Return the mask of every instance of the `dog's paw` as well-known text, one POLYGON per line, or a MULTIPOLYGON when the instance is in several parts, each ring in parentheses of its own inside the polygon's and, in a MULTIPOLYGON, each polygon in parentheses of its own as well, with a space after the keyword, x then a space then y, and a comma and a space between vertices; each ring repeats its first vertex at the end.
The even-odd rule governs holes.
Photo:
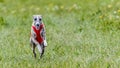
POLYGON ((44 46, 47 46, 47 43, 45 39, 44 42, 44 46))

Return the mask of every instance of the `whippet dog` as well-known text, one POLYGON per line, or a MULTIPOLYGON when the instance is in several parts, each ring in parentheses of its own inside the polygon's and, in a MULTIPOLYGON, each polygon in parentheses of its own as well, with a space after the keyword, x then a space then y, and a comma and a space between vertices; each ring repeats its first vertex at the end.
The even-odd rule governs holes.
POLYGON ((40 53, 40 59, 44 53, 45 47, 47 46, 46 37, 45 31, 45 27, 42 21, 42 16, 40 15, 33 15, 33 22, 31 28, 31 32, 30 41, 30 45, 31 45, 34 56, 36 59, 36 55, 35 48, 37 45, 38 50, 40 53))

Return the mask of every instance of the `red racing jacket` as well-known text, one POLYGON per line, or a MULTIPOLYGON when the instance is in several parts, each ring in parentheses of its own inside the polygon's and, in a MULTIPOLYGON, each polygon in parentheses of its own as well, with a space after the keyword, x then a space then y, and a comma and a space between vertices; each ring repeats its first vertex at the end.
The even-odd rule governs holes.
POLYGON ((36 37, 36 39, 41 45, 44 40, 42 36, 41 37, 41 32, 44 27, 44 26, 43 22, 40 26, 41 27, 37 30, 35 26, 32 26, 34 33, 35 31, 36 37))

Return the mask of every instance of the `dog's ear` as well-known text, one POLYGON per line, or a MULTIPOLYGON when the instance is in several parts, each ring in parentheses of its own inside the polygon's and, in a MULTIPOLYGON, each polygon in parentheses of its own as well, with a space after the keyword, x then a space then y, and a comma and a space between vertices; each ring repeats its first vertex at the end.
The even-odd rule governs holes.
POLYGON ((41 18, 42 18, 42 15, 37 15, 41 18))

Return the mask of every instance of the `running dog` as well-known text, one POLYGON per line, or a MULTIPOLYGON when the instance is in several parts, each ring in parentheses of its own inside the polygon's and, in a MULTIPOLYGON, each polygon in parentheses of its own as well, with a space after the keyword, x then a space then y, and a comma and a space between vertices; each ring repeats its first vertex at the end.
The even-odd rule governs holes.
POLYGON ((35 49, 37 45, 38 50, 40 53, 40 58, 43 56, 46 45, 47 47, 46 36, 45 31, 45 27, 42 21, 42 16, 40 15, 33 15, 33 22, 31 28, 31 32, 30 41, 30 45, 31 45, 34 56, 36 59, 36 54, 35 49))

